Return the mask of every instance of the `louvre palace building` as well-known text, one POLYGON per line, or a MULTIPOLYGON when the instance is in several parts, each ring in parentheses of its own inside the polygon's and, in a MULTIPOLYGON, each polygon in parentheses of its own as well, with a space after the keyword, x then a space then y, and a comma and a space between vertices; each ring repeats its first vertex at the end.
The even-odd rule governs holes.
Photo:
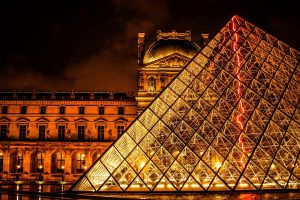
POLYGON ((26 92, 13 91, 9 92, 0 92, 0 180, 31 180, 58 181, 62 180, 73 181, 79 178, 92 164, 123 132, 139 114, 188 62, 201 48, 208 38, 208 34, 202 34, 198 42, 192 41, 190 31, 180 33, 175 31, 167 32, 157 31, 157 37, 153 43, 145 45, 145 33, 138 33, 137 44, 138 53, 137 76, 138 93, 135 97, 133 92, 124 93, 112 92, 78 92, 74 91, 64 92, 53 91, 47 92, 32 91, 26 92))

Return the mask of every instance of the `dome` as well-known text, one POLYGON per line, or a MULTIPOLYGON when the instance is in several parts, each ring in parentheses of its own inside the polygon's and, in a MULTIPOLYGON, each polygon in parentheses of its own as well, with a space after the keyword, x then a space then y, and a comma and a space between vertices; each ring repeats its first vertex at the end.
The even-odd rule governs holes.
POLYGON ((146 64, 154 61, 159 59, 173 54, 176 53, 180 54, 189 58, 191 58, 200 50, 199 46, 195 43, 188 40, 169 39, 167 40, 160 40, 152 44, 146 52, 144 56, 143 63, 146 64))

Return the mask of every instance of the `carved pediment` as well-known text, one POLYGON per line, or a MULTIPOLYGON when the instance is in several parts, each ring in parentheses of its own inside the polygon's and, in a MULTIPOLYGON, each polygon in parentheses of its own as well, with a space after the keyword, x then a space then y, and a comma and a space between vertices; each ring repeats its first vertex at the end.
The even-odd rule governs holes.
POLYGON ((55 122, 60 123, 66 123, 70 121, 66 118, 59 118, 55 120, 55 122))
POLYGON ((115 120, 113 121, 116 122, 128 122, 128 120, 122 117, 120 117, 115 120))
POLYGON ((27 118, 23 117, 19 118, 16 120, 18 123, 27 123, 31 121, 27 118))
POLYGON ((74 121, 78 123, 83 123, 88 122, 88 120, 84 118, 79 118, 74 121))
POLYGON ((42 117, 40 119, 39 117, 36 121, 36 122, 43 123, 48 123, 49 121, 49 119, 42 117))
POLYGON ((1 117, 0 120, 0 124, 1 122, 4 123, 9 123, 11 120, 9 118, 5 117, 1 117))
POLYGON ((107 122, 108 120, 104 118, 100 118, 102 117, 98 118, 95 120, 93 121, 98 122, 107 122))
POLYGON ((177 68, 185 66, 186 64, 190 59, 186 57, 176 53, 174 54, 173 54, 164 58, 158 60, 144 67, 151 68, 173 68, 171 67, 177 68))

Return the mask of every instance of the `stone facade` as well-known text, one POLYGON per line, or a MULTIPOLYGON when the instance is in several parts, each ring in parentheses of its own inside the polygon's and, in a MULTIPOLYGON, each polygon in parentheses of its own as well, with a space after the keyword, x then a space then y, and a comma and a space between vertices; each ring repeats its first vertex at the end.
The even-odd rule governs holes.
POLYGON ((136 101, 132 95, 118 93, 114 94, 110 93, 56 93, 55 95, 48 93, 0 93, 0 173, 3 179, 15 179, 19 176, 20 179, 31 180, 39 179, 42 174, 44 180, 57 180, 62 179, 63 174, 65 180, 74 180, 88 168, 101 154, 123 131, 136 117, 137 109, 136 101))
POLYGON ((187 31, 183 33, 179 33, 174 30, 170 32, 163 32, 159 30, 157 33, 157 39, 145 50, 145 33, 138 33, 138 73, 137 77, 138 83, 138 91, 136 99, 138 103, 138 112, 140 113, 167 85, 188 62, 201 48, 208 40, 208 34, 202 34, 199 41, 192 41, 191 31, 187 31))
POLYGON ((179 33, 175 31, 167 32, 157 31, 157 40, 145 50, 145 33, 138 33, 138 72, 137 77, 138 93, 135 99, 133 93, 91 92, 35 92, 0 92, 0 178, 7 180, 38 180, 42 178, 47 181, 58 181, 63 179, 69 181, 76 180, 132 122, 136 117, 172 79, 197 52, 201 48, 208 38, 207 34, 201 34, 202 41, 196 43, 191 40, 191 32, 179 33))

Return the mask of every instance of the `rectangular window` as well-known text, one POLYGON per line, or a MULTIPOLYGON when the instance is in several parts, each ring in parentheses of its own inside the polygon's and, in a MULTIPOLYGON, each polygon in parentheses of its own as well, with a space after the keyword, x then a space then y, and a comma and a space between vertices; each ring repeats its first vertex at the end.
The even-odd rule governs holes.
POLYGON ((99 107, 99 114, 102 115, 104 114, 104 107, 99 107))
POLYGON ((84 139, 85 130, 85 126, 78 126, 78 141, 83 141, 84 139))
POLYGON ((61 114, 65 114, 65 107, 63 106, 61 106, 59 110, 60 115, 61 114))
POLYGON ((20 125, 19 128, 19 139, 22 140, 26 140, 26 135, 27 129, 26 125, 20 125))
POLYGON ((3 140, 7 138, 8 126, 6 125, 1 125, 0 128, 0 140, 3 140))
POLYGON ((126 127, 122 126, 117 126, 117 131, 118 137, 120 137, 124 131, 124 128, 126 127))
POLYGON ((76 160, 77 160, 76 167, 76 171, 77 173, 81 173, 84 172, 85 168, 86 170, 85 161, 85 154, 81 153, 79 153, 78 155, 77 153, 76 160))
POLYGON ((27 106, 22 106, 21 109, 21 114, 26 114, 27 112, 27 106))
POLYGON ((104 135, 105 127, 103 126, 98 126, 98 140, 100 141, 104 141, 104 135))
POLYGON ((80 108, 79 106, 79 114, 84 114, 85 112, 85 107, 81 106, 80 108))
POLYGON ((118 109, 118 113, 119 115, 123 115, 124 113, 124 108, 123 107, 119 107, 118 109))
POLYGON ((59 127, 58 125, 58 140, 63 141, 65 138, 65 126, 60 125, 59 127))
POLYGON ((41 125, 40 127, 39 125, 39 140, 45 141, 43 140, 45 140, 45 136, 46 126, 45 125, 41 125))
POLYGON ((40 114, 45 114, 46 112, 46 107, 45 106, 41 106, 40 109, 40 114))
POLYGON ((8 106, 2 106, 2 114, 7 114, 8 110, 8 106))

